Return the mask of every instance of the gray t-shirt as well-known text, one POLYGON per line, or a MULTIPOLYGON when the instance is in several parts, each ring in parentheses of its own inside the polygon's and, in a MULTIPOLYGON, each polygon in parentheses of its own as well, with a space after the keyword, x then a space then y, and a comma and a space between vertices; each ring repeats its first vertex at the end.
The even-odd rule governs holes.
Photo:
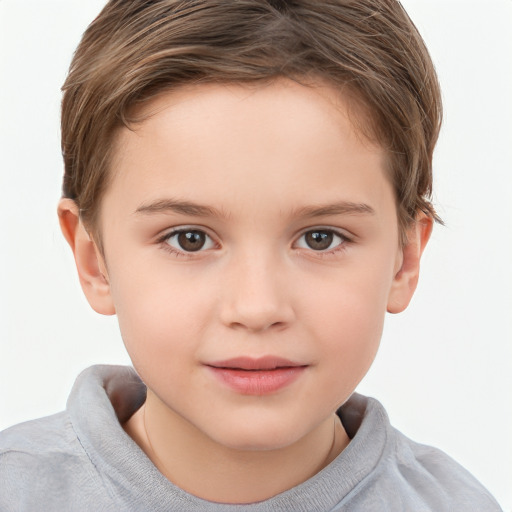
POLYGON ((351 439, 346 449, 330 464, 311 479, 270 499, 250 505, 230 505, 208 502, 185 492, 167 480, 119 425, 144 403, 146 389, 134 371, 128 367, 96 366, 84 371, 77 379, 68 401, 66 411, 55 415, 15 426, 0 433, 0 511, 5 512, 144 511, 243 512, 360 512, 410 511, 415 512, 492 512, 501 510, 495 500, 467 471, 439 450, 412 442, 391 426, 383 407, 376 400, 354 394, 338 413, 351 439))

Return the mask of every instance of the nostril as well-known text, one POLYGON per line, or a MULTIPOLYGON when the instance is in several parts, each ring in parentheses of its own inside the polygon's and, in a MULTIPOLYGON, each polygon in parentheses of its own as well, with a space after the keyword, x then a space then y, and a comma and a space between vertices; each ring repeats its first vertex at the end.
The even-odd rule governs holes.
POLYGON ((242 322, 239 321, 235 322, 231 322, 229 326, 233 329, 250 331, 255 332, 260 332, 270 330, 278 330, 286 328, 287 322, 282 321, 270 322, 260 322, 248 321, 242 322))

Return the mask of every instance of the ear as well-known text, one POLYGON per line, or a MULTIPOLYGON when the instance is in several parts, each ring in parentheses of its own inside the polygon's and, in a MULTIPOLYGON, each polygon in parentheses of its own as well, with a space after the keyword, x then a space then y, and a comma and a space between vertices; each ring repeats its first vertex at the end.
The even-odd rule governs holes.
POLYGON ((418 282, 421 256, 432 232, 433 222, 432 218, 423 213, 419 213, 414 224, 407 230, 407 242, 401 250, 401 262, 393 280, 388 298, 387 311, 390 313, 399 313, 406 309, 414 293, 418 282))
POLYGON ((90 236, 80 220, 78 206, 72 199, 64 198, 59 201, 58 210, 59 221, 62 232, 73 252, 81 286, 88 301, 92 308, 100 314, 109 315, 115 314, 115 309, 112 299, 106 266, 102 255, 94 241, 90 236))

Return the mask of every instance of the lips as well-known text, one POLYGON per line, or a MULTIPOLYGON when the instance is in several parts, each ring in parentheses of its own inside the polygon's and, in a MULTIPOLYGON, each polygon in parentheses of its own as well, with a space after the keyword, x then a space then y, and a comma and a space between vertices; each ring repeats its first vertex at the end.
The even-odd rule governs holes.
POLYGON ((262 395, 274 393, 290 385, 303 374, 308 366, 279 357, 271 356, 266 356, 261 358, 240 357, 227 360, 210 363, 206 365, 218 380, 231 389, 239 393, 249 395, 262 395))
POLYGON ((290 368, 304 366, 306 366, 289 360, 274 356, 259 357, 261 358, 242 357, 211 363, 208 366, 219 368, 234 369, 253 371, 273 370, 281 368, 290 368))

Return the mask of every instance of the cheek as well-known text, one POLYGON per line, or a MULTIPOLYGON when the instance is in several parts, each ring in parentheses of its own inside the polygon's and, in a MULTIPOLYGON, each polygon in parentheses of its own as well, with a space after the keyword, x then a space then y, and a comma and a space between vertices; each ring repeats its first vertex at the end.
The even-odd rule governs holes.
POLYGON ((184 284, 169 272, 162 272, 154 266, 149 268, 138 266, 139 271, 124 275, 123 279, 112 279, 112 290, 122 338, 134 365, 141 371, 150 364, 152 368, 168 367, 183 354, 193 352, 202 327, 201 314, 207 307, 201 294, 187 290, 183 292, 184 284))
POLYGON ((382 333, 385 311, 381 301, 370 304, 362 297, 352 293, 351 296, 340 298, 336 308, 326 309, 320 314, 320 321, 324 326, 328 326, 327 339, 331 341, 330 350, 334 359, 344 367, 358 372, 358 368, 369 366, 373 360, 379 344, 382 333))
MULTIPOLYGON (((310 316, 310 325, 315 325, 321 334, 317 336, 322 342, 331 370, 326 385, 338 390, 342 396, 346 399, 366 373, 373 361, 378 349, 383 329, 387 300, 388 282, 379 283, 380 271, 366 272, 360 275, 356 272, 340 277, 335 286, 331 285, 323 291, 324 300, 311 300, 307 308, 315 314, 310 316)), ((317 298, 321 295, 315 294, 317 298)))

